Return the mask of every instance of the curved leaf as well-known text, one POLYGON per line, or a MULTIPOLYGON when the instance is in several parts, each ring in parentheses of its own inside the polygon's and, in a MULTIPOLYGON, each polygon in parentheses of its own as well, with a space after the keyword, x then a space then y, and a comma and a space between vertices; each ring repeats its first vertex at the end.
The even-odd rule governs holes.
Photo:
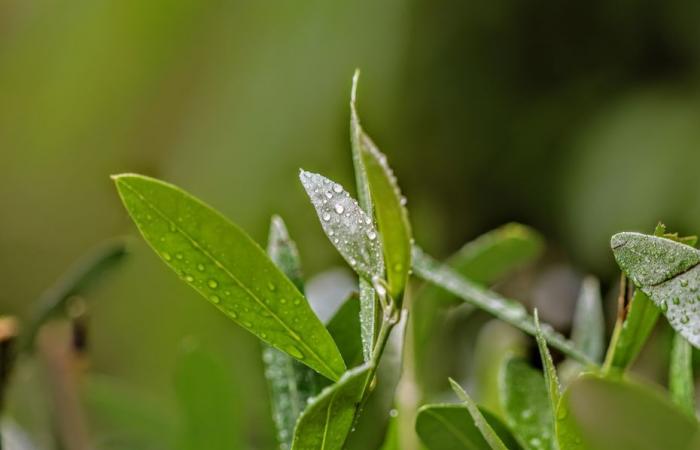
POLYGON ((618 265, 640 290, 648 296, 667 318, 671 326, 694 346, 700 348, 700 316, 697 305, 700 300, 700 251, 688 245, 667 238, 626 232, 614 235, 611 240, 611 246, 618 265))
POLYGON ((294 434, 292 450, 341 450, 351 430, 356 411, 365 391, 369 376, 373 369, 372 364, 365 364, 348 371, 334 384, 326 388, 316 397, 309 404, 298 420, 294 434))
POLYGON ((192 287, 225 314, 262 340, 292 356, 332 380, 337 380, 346 368, 341 355, 326 329, 314 314, 305 298, 294 285, 274 264, 260 247, 242 230, 213 209, 175 186, 145 176, 125 174, 114 177, 118 191, 129 213, 146 240, 168 266, 192 287))
POLYGON ((470 414, 476 427, 479 431, 492 450, 509 450, 494 429, 485 418, 475 403, 456 381, 449 379, 449 381, 453 390, 464 403, 470 414))

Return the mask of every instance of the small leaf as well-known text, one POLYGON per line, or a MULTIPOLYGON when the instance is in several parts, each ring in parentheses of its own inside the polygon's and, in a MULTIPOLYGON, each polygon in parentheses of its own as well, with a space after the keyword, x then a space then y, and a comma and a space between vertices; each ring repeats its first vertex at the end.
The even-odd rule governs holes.
POLYGON ((690 246, 666 238, 626 232, 614 235, 611 240, 611 246, 618 265, 640 290, 648 296, 667 318, 671 326, 694 346, 700 348, 700 315, 697 311, 696 303, 700 301, 700 251, 690 246))
POLYGON ((384 271, 379 234, 373 225, 371 217, 363 211, 355 200, 346 192, 342 186, 318 174, 302 171, 300 173, 300 179, 317 213, 324 231, 341 255, 360 276, 369 281, 376 277, 382 277, 384 271))
POLYGON ((697 420, 688 416, 667 399, 663 393, 645 385, 619 379, 604 379, 589 373, 580 377, 571 384, 562 397, 557 411, 557 435, 560 448, 568 450, 617 450, 624 449, 647 450, 670 449, 686 450, 697 449, 693 444, 693 437, 697 435, 699 429, 697 420))
POLYGON ((669 390, 673 401, 691 417, 695 418, 695 395, 693 371, 692 358, 692 348, 687 340, 683 338, 680 334, 674 333, 671 356, 669 375, 669 390))
POLYGON ((362 133, 361 138, 361 145, 363 160, 369 183, 379 230, 382 236, 382 245, 389 287, 389 293, 397 302, 401 301, 404 289, 406 285, 410 268, 411 252, 411 229, 407 211, 404 205, 405 200, 400 191, 396 178, 388 164, 386 156, 379 151, 369 137, 362 133))
MULTIPOLYGON (((536 331, 534 320, 520 303, 505 298, 466 279, 447 266, 438 264, 435 260, 426 254, 418 247, 413 248, 413 265, 416 275, 427 281, 436 285, 461 298, 476 307, 483 310, 529 334, 535 335, 536 331)), ((551 345, 576 360, 585 364, 593 364, 589 357, 573 344, 546 324, 542 330, 545 340, 551 345)))
POLYGON ((184 426, 183 435, 179 440, 180 448, 184 450, 198 450, 204 448, 212 450, 228 450, 242 447, 243 442, 235 424, 240 423, 239 414, 235 408, 238 396, 233 390, 230 375, 219 361, 189 341, 181 353, 175 373, 175 390, 184 414, 184 426))
POLYGON ((555 438, 552 432, 554 425, 554 412, 548 399, 548 394, 544 379, 541 372, 533 368, 523 360, 519 358, 511 358, 503 365, 499 380, 501 394, 500 398, 506 421, 520 439, 525 449, 551 449, 555 438))
POLYGON ((642 290, 636 289, 630 302, 625 316, 618 315, 616 325, 610 343, 604 366, 605 372, 616 374, 623 372, 629 367, 639 354, 658 319, 660 311, 642 290))
MULTIPOLYGON (((264 345, 263 352, 263 361, 265 365, 265 374, 270 394, 272 417, 276 425, 278 442, 284 448, 290 448, 296 421, 307 404, 307 400, 317 394, 320 389, 316 374, 313 370, 297 361, 290 356, 268 345, 264 345)), ((296 245, 291 239, 283 220, 277 216, 273 216, 271 223, 268 240, 267 252, 270 258, 291 281, 303 293, 303 282, 301 272, 301 262, 296 245)))
POLYGON ((484 439, 493 450, 508 450, 508 449, 492 427, 486 420, 477 406, 473 401, 457 382, 452 379, 448 379, 452 388, 459 398, 463 401, 471 416, 476 426, 479 430, 484 439))
POLYGON ((544 370, 545 382, 551 406, 552 411, 556 410, 561 395, 561 391, 559 382, 555 367, 539 322, 538 313, 535 308, 534 314, 534 318, 536 330, 536 339, 544 370))
POLYGON ((22 345, 23 350, 31 350, 38 331, 45 322, 51 318, 60 315, 66 315, 67 302, 73 297, 86 292, 99 280, 100 276, 120 262, 126 254, 126 241, 122 239, 114 239, 101 244, 96 247, 78 261, 48 289, 42 293, 41 297, 37 300, 36 309, 24 335, 22 345))
POLYGON ((356 293, 353 293, 340 307, 328 323, 327 328, 332 337, 336 343, 345 361, 347 367, 355 367, 363 362, 361 334, 359 319, 360 308, 359 299, 356 293))
POLYGON ((351 429, 357 408, 363 396, 370 374, 373 370, 372 364, 365 364, 348 371, 334 384, 326 388, 316 397, 309 404, 300 417, 295 428, 292 450, 341 450, 351 429))
POLYGON ((581 349, 593 361, 600 362, 605 348, 605 321, 602 308, 602 303, 600 291, 600 285, 598 279, 592 276, 588 276, 583 281, 576 306, 572 328, 571 339, 577 347, 581 349))
POLYGON ((274 264, 260 247, 243 231, 210 207, 176 187, 158 180, 138 175, 120 175, 114 177, 119 192, 128 211, 146 240, 172 270, 227 316, 264 341, 292 356, 332 380, 337 380, 345 369, 342 357, 326 329, 314 314, 305 298, 294 285, 274 264))
MULTIPOLYGON (((420 407, 416 419, 416 431, 428 450, 487 450, 491 448, 477 427, 467 407, 461 404, 432 404, 420 407)), ((486 410, 480 408, 481 414, 508 448, 512 450, 517 450, 521 448, 506 425, 501 423, 497 417, 486 410)))

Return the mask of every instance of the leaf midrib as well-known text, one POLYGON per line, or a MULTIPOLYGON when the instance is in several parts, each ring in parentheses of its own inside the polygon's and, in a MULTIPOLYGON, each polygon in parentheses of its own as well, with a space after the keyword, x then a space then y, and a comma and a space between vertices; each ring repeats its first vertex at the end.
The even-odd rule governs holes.
POLYGON ((165 220, 179 232, 197 249, 205 256, 211 260, 214 264, 225 272, 237 285, 263 308, 278 322, 289 332, 289 336, 305 348, 321 365, 338 379, 340 375, 334 370, 312 349, 304 342, 296 332, 292 329, 273 311, 250 290, 217 259, 205 249, 191 236, 174 221, 170 219, 167 215, 147 199, 135 188, 122 179, 122 183, 136 195, 151 209, 165 220))

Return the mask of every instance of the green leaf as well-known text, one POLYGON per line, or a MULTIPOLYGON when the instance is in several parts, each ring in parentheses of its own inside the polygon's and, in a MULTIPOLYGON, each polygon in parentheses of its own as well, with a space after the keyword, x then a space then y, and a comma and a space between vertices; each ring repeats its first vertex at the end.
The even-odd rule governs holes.
POLYGON ((618 374, 626 370, 637 357, 657 321, 660 311, 642 291, 637 289, 628 305, 626 314, 622 315, 618 314, 616 325, 610 343, 604 366, 604 370, 608 373, 618 374))
POLYGON ((691 417, 695 418, 695 394, 692 360, 692 348, 687 340, 683 338, 680 334, 674 332, 669 373, 669 388, 672 400, 691 417))
POLYGON ((626 232, 614 235, 611 240, 611 245, 616 261, 623 271, 641 291, 645 293, 661 310, 673 328, 690 342, 694 347, 700 347, 700 316, 696 304, 700 299, 700 251, 688 245, 666 238, 634 233, 626 232))
POLYGON ((479 430, 484 439, 493 450, 506 450, 508 449, 490 424, 486 420, 474 401, 469 396, 456 381, 450 378, 449 381, 453 390, 464 403, 470 414, 476 426, 479 430))
POLYGON ((327 327, 332 337, 336 343, 343 357, 347 367, 355 367, 363 362, 361 332, 359 319, 360 309, 359 297, 354 292, 340 307, 329 321, 327 327))
POLYGON ((321 175, 300 170, 300 179, 318 215, 322 228, 341 255, 360 276, 370 281, 376 277, 382 277, 384 269, 379 235, 373 224, 371 217, 364 212, 356 201, 346 192, 342 186, 326 178, 321 175))
POLYGON ((544 379, 541 372, 533 368, 526 362, 519 358, 511 358, 504 363, 499 378, 501 406, 507 423, 514 431, 526 449, 551 449, 555 438, 552 432, 554 425, 554 411, 548 399, 548 394, 544 379))
POLYGON ((384 266, 379 234, 375 228, 372 219, 340 185, 320 175, 301 171, 300 179, 318 215, 324 231, 341 255, 360 276, 361 321, 363 342, 363 351, 365 360, 369 360, 374 344, 377 324, 375 314, 376 304, 374 290, 371 284, 373 278, 383 276, 384 266))
MULTIPOLYGON (((543 249, 543 238, 531 228, 515 223, 510 223, 489 232, 466 244, 448 260, 447 264, 464 277, 478 283, 487 285, 493 283, 506 274, 532 261, 540 255, 543 249)), ((440 349, 449 343, 441 341, 440 328, 448 308, 460 304, 467 306, 452 294, 435 285, 426 283, 412 298, 412 315, 414 359, 418 362, 416 369, 416 375, 421 386, 429 384, 435 385, 447 376, 440 376, 440 370, 435 370, 436 365, 440 364, 440 349)))
POLYGON ((539 322, 538 313, 536 309, 534 312, 534 318, 536 330, 536 334, 535 335, 544 371, 546 387, 551 406, 552 411, 556 410, 558 404, 560 399, 561 391, 559 382, 555 367, 539 322))
POLYGON ((260 247, 243 231, 210 207, 176 187, 158 180, 138 175, 125 174, 114 177, 120 195, 129 213, 146 240, 170 268, 227 316, 267 343, 287 353, 332 380, 337 380, 345 369, 341 355, 326 329, 314 314, 305 298, 294 285, 274 264, 260 247))
POLYGON ((374 367, 368 363, 348 371, 334 384, 326 388, 316 397, 309 404, 300 417, 295 429, 292 450, 341 450, 351 430, 357 408, 362 398, 368 382, 368 378, 374 367))
MULTIPOLYGON (((485 311, 527 333, 535 336, 536 330, 534 320, 520 303, 512 300, 506 299, 494 292, 484 288, 465 278, 449 267, 438 263, 419 248, 414 246, 413 265, 416 275, 427 281, 436 285, 461 298, 476 307, 485 311)), ((579 349, 571 342, 555 331, 550 326, 545 325, 542 330, 544 338, 549 344, 578 361, 587 364, 593 363, 587 355, 579 349)))
POLYGON ((407 211, 404 205, 405 199, 402 195, 395 176, 388 164, 386 156, 382 154, 367 135, 361 133, 361 146, 364 165, 369 183, 379 230, 382 238, 382 246, 390 295, 400 304, 409 275, 411 255, 411 229, 407 211))
POLYGON ((571 335, 571 339, 575 345, 579 348, 593 361, 600 362, 605 350, 605 320, 602 307, 602 303, 600 291, 600 284, 597 278, 588 275, 583 281, 575 309, 571 335))
MULTIPOLYGON (((265 345, 263 349, 263 361, 265 365, 265 375, 269 389, 273 421, 276 425, 278 442, 284 448, 290 448, 296 421, 307 404, 307 400, 317 394, 319 389, 319 384, 314 371, 286 354, 270 346, 265 345)), ((271 223, 268 240, 267 252, 271 259, 288 278, 295 284, 299 291, 303 293, 303 283, 300 258, 296 245, 291 239, 283 220, 277 216, 273 216, 271 223)))
POLYGON ((183 346, 175 371, 175 390, 184 415, 184 424, 183 435, 179 440, 182 450, 198 450, 204 448, 212 450, 227 450, 244 447, 235 423, 240 423, 240 415, 235 408, 238 398, 231 382, 231 376, 218 360, 190 341, 183 346))
POLYGON ((619 379, 606 379, 590 374, 580 377, 571 384, 562 397, 557 414, 557 436, 561 450, 617 450, 624 449, 647 450, 670 449, 686 450, 695 449, 693 438, 699 432, 698 422, 686 414, 669 401, 663 393, 645 385, 619 379))
MULTIPOLYGON (((416 431, 428 450, 487 450, 492 449, 482 435, 467 407, 461 404, 432 404, 420 407, 416 419, 416 431)), ((508 428, 497 417, 486 410, 479 408, 480 413, 488 423, 508 449, 517 450, 521 448, 508 428)))
POLYGON ((79 260, 48 289, 38 299, 33 317, 30 322, 24 335, 21 347, 25 350, 31 350, 38 331, 45 322, 53 317, 67 314, 67 303, 72 297, 88 292, 105 272, 114 267, 126 254, 126 243, 124 239, 118 238, 103 243, 94 248, 79 260))
POLYGON ((381 446, 380 450, 401 450, 401 441, 400 437, 398 420, 395 418, 391 418, 385 437, 384 441, 381 446))

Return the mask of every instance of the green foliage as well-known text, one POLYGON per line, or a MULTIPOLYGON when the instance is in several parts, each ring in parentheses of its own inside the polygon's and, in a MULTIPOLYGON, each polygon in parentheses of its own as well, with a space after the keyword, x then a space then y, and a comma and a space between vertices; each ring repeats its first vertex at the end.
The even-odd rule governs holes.
POLYGON ((692 361, 692 348, 687 340, 685 340, 679 333, 674 333, 671 355, 671 359, 669 371, 669 390, 673 401, 691 417, 695 418, 695 391, 692 361))
POLYGON ((459 399, 463 401, 473 420, 476 427, 481 433, 484 439, 492 450, 506 450, 508 449, 494 429, 485 418, 475 403, 456 381, 449 379, 452 388, 457 395, 459 399))

